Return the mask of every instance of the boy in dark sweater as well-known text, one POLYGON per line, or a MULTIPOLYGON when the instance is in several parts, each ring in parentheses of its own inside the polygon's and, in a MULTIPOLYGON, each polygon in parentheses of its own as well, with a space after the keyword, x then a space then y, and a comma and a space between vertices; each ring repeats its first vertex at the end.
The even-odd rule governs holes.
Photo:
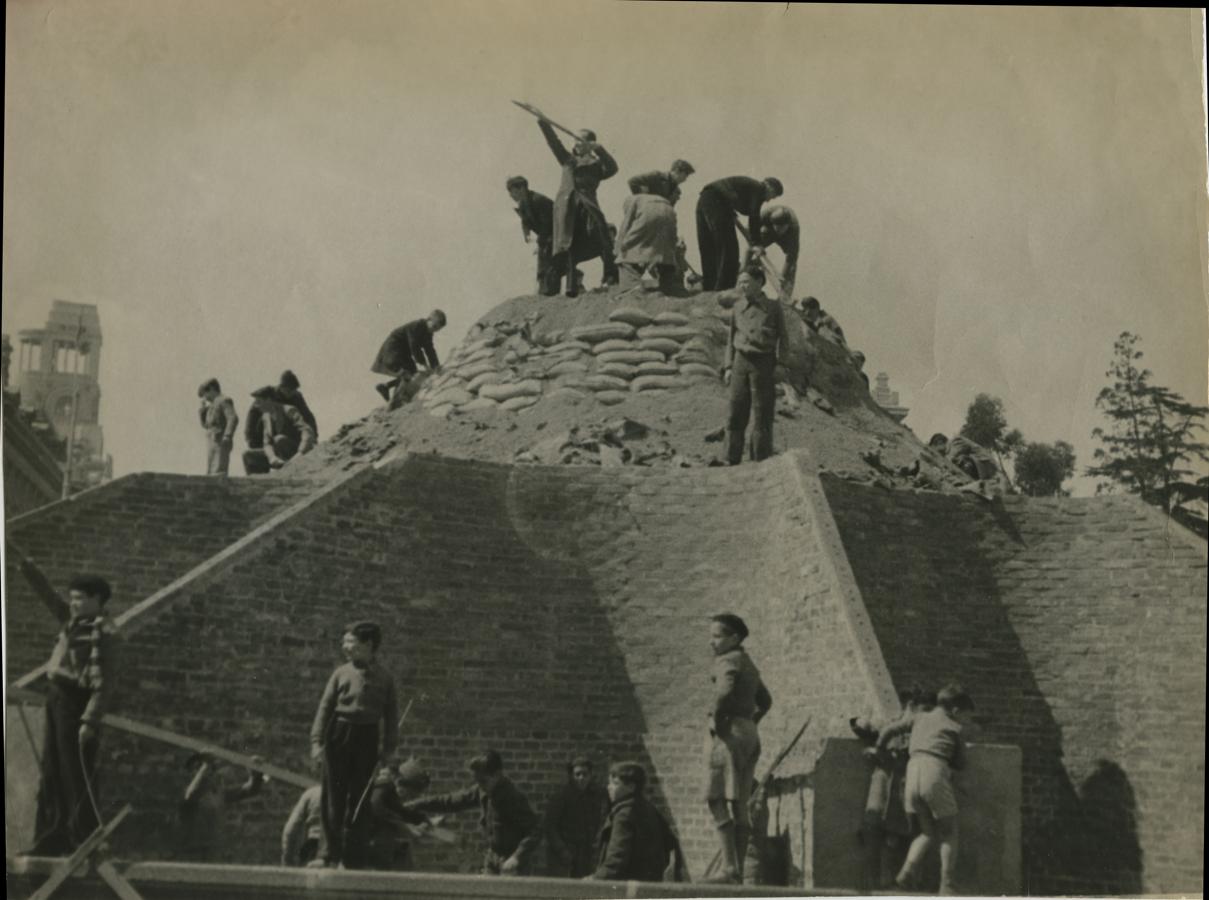
POLYGON ((531 858, 540 841, 540 821, 521 792, 503 773, 503 760, 497 752, 491 749, 469 761, 467 767, 473 776, 476 784, 464 790, 442 795, 425 797, 402 804, 408 812, 433 813, 449 813, 476 808, 480 810, 480 820, 488 845, 485 853, 482 873, 490 875, 526 875, 530 873, 531 858))
POLYGON ((416 374, 418 365, 424 365, 429 372, 439 371, 440 362, 433 341, 433 336, 445 326, 447 319, 443 310, 435 309, 426 318, 416 320, 394 329, 388 336, 380 348, 371 368, 372 373, 390 376, 390 380, 375 386, 378 392, 388 403, 400 395, 404 385, 416 374))
POLYGON ((68 584, 68 600, 60 596, 31 558, 10 542, 9 546, 31 586, 62 626, 47 666, 48 687, 45 714, 45 729, 37 803, 34 843, 28 855, 43 856, 69 856, 98 826, 96 771, 100 724, 113 683, 116 634, 104 611, 112 589, 104 579, 94 575, 78 575, 68 584))
POLYGON ((334 671, 327 684, 311 729, 312 758, 322 771, 323 857, 329 867, 363 868, 370 817, 364 797, 381 759, 393 753, 397 740, 398 709, 394 679, 375 658, 383 636, 378 624, 363 621, 348 626, 342 638, 342 649, 348 661, 334 671))

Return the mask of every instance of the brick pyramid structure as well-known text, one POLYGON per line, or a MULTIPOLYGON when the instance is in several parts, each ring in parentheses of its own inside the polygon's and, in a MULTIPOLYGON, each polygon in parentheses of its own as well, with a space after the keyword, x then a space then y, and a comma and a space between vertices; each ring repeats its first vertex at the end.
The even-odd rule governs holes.
MULTIPOLYGON (((839 349, 796 334, 791 378, 804 373, 831 413, 815 404, 800 381, 799 418, 778 418, 778 455, 764 463, 729 469, 682 463, 719 419, 703 412, 720 389, 687 366, 686 350, 717 351, 714 300, 586 296, 595 313, 563 299, 528 311, 519 299, 497 308, 450 358, 445 380, 426 385, 407 407, 360 422, 276 478, 233 480, 138 474, 9 521, 9 533, 59 582, 83 566, 112 574, 125 645, 117 684, 119 713, 304 772, 309 724, 324 681, 337 661, 340 625, 355 616, 380 620, 387 636, 382 656, 413 703, 402 748, 423 758, 441 790, 464 783, 462 761, 486 744, 503 752, 511 775, 539 808, 555 792, 571 755, 638 758, 655 774, 654 792, 682 836, 694 876, 704 871, 715 849, 699 787, 707 697, 705 623, 716 610, 733 609, 753 625, 749 646, 777 700, 761 728, 766 762, 809 714, 811 727, 783 766, 777 820, 791 835, 794 866, 807 885, 816 883, 809 831, 811 778, 821 740, 848 735, 848 716, 893 714, 899 687, 961 678, 980 705, 979 740, 1019 746, 1022 756, 1022 893, 1198 892, 1202 880, 1206 543, 1130 497, 997 501, 909 488, 892 470, 924 455, 916 440, 846 387, 856 377, 839 349), (573 443, 593 431, 560 417, 569 409, 587 423, 624 416, 666 436, 573 443), (880 439, 892 474, 863 479, 836 462, 880 439), (604 354, 659 352, 675 374, 611 374, 604 366, 644 365, 604 354), (626 306, 653 316, 627 337, 574 330, 617 322, 607 314, 626 306), (601 443, 639 460, 654 440, 672 445, 647 464, 603 465, 601 443), (528 382, 539 387, 509 409, 486 387, 528 382), (572 434, 554 453, 581 457, 542 465, 541 434, 572 434), (646 376, 685 380, 679 384, 634 389, 646 376), (661 311, 688 315, 690 326, 656 320, 661 311), (638 348, 601 349, 604 341, 638 342, 638 348)), ((105 741, 103 805, 132 802, 137 810, 114 847, 131 858, 172 859, 176 800, 186 780, 179 749, 111 730, 105 741)), ((296 789, 271 784, 262 796, 228 811, 221 860, 273 864, 296 789)), ((55 628, 15 571, 6 572, 9 681, 42 663, 55 628)), ((469 872, 480 848, 473 815, 458 818, 461 844, 418 847, 420 868, 469 872)))

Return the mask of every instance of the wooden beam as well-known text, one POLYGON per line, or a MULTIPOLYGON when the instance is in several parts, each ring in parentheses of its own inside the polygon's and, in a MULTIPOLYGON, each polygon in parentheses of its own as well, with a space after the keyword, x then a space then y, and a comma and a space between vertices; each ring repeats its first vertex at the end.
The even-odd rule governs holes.
POLYGON ((48 900, 54 893, 71 875, 105 840, 132 811, 130 804, 126 804, 109 822, 93 831, 85 841, 60 865, 56 869, 42 886, 30 896, 28 900, 48 900))
MULTIPOLYGON (((250 756, 174 732, 114 714, 105 714, 100 721, 103 726, 219 759, 262 773, 283 782, 305 789, 319 782, 315 778, 293 772, 268 763, 254 761, 250 756)), ((8 692, 8 702, 44 704, 45 700, 43 696, 33 691, 11 688, 8 692)))
POLYGON ((143 898, 134 888, 116 869, 111 861, 107 860, 96 866, 96 872, 120 900, 143 900, 143 898))

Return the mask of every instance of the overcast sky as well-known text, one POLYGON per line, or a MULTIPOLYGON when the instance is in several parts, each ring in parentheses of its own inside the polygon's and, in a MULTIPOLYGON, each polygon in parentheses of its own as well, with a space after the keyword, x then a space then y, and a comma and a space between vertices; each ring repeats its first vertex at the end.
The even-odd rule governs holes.
POLYGON ((6 8, 3 289, 5 333, 43 324, 52 298, 98 304, 102 326, 102 422, 117 475, 140 470, 203 472, 206 454, 195 414, 197 384, 216 374, 244 413, 248 392, 290 367, 298 373, 325 437, 379 403, 368 367, 386 331, 439 305, 451 319, 437 346, 446 350, 497 302, 530 289, 533 262, 502 184, 509 174, 526 174, 535 189, 553 195, 560 174, 532 118, 508 102, 524 98, 571 127, 593 127, 623 173, 601 188, 604 210, 618 219, 627 175, 688 158, 697 168, 678 213, 696 263, 693 201, 702 184, 733 174, 778 175, 804 227, 798 291, 819 296, 875 371, 888 371, 918 435, 957 428, 975 392, 1002 396, 1010 422, 1032 440, 1068 439, 1089 464, 1095 400, 1118 332, 1137 331, 1157 380, 1203 402, 1206 398, 1205 181, 1200 13, 1183 10, 924 8, 581 2, 300 2, 248 0, 10 0, 6 8))

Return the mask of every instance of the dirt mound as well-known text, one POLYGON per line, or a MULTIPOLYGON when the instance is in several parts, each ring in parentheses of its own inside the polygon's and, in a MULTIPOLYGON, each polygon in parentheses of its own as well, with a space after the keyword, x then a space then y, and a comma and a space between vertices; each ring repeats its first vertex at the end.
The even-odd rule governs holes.
MULTIPOLYGON (((577 298, 524 296, 501 303, 472 327, 437 375, 413 382, 413 397, 395 410, 382 409, 342 429, 311 453, 290 463, 283 471, 292 476, 334 474, 407 451, 516 463, 704 466, 722 457, 720 440, 727 413, 727 391, 719 377, 734 295, 705 293, 679 299, 648 291, 613 289, 591 291, 577 298)), ((963 479, 875 404, 847 349, 812 332, 792 310, 786 310, 791 350, 781 373, 774 436, 775 451, 807 447, 823 468, 854 479, 903 486, 941 487, 963 479)))

